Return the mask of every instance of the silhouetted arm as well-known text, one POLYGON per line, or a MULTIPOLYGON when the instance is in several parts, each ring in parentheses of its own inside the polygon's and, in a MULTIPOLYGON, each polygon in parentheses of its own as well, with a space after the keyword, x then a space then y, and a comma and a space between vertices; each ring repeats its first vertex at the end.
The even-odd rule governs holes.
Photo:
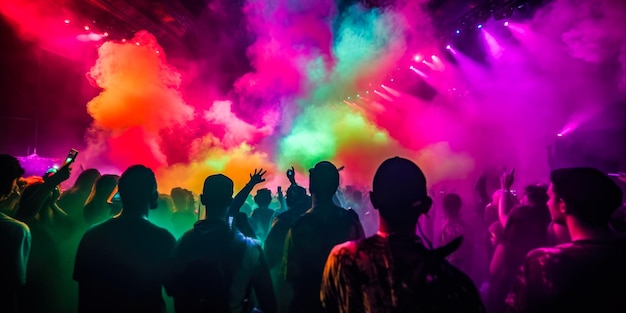
POLYGON ((505 229, 508 218, 508 216, 513 206, 513 201, 512 196, 510 191, 512 185, 514 181, 514 175, 515 171, 514 169, 509 173, 504 173, 501 179, 501 186, 503 194, 500 199, 498 206, 498 216, 501 223, 505 229))
POLYGON ((69 178, 71 170, 68 164, 57 171, 57 172, 52 175, 43 177, 44 183, 37 188, 30 197, 22 200, 24 207, 35 208, 35 212, 38 212, 46 205, 50 198, 51 192, 53 192, 58 185, 69 178))
POLYGON ((254 173, 250 175, 250 180, 238 193, 234 198, 231 204, 228 216, 236 217, 248 196, 254 187, 258 184, 266 180, 262 177, 268 172, 261 169, 257 170, 255 169, 254 173))

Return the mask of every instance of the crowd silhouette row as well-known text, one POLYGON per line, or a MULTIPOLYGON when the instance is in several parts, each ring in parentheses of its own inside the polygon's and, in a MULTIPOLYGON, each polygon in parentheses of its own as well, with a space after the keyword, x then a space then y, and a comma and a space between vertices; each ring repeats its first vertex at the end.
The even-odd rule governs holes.
POLYGON ((583 167, 555 169, 545 180, 550 183, 526 186, 518 197, 514 189, 515 171, 506 171, 497 177, 497 188, 490 190, 490 176, 482 175, 475 186, 476 210, 470 210, 460 193, 430 191, 423 171, 412 161, 399 157, 388 158, 379 166, 367 190, 340 185, 340 170, 329 161, 318 162, 309 172, 308 190, 297 183, 294 167, 285 172, 291 185, 284 191, 261 188, 267 172, 260 168, 251 173, 249 182, 236 193, 232 179, 220 173, 208 175, 199 196, 178 186, 168 195, 159 194, 154 171, 142 165, 131 166, 119 176, 88 169, 80 171, 73 187, 61 191, 59 186, 72 175, 72 161, 40 177, 24 177, 24 170, 16 158, 2 153, 0 157, 0 312, 312 312, 613 312, 626 312, 626 217, 622 189, 626 176, 610 177, 596 169, 583 167))

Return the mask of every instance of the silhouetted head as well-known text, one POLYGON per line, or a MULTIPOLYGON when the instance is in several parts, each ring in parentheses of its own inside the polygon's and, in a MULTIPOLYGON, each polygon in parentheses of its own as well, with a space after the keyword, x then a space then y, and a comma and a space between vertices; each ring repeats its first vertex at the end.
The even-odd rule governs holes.
POLYGON ((310 175, 309 178, 310 182, 309 187, 311 194, 318 198, 331 199, 339 186, 339 173, 336 167, 331 163, 327 161, 323 161, 316 164, 314 168, 309 170, 310 175))
POLYGON ((462 200, 460 196, 458 194, 454 193, 449 193, 444 196, 442 203, 443 210, 445 215, 448 217, 458 217, 460 216, 460 212, 462 205, 462 200))
POLYGON ((427 194, 426 179, 422 171, 416 164, 409 160, 399 157, 395 157, 386 160, 381 164, 377 170, 373 180, 373 189, 370 193, 370 197, 373 207, 379 210, 380 216, 390 227, 399 230, 415 226, 420 215, 427 213, 432 204, 432 200, 427 194))
POLYGON ((234 183, 230 178, 222 174, 208 176, 205 180, 203 190, 203 194, 200 196, 201 202, 206 208, 207 212, 214 209, 221 210, 228 208, 233 200, 232 198, 234 190, 234 183))
POLYGON ((311 204, 310 197, 306 193, 306 189, 300 186, 296 185, 291 185, 287 190, 286 196, 286 200, 287 206, 291 209, 306 209, 310 208, 311 204))
POLYGON ((109 198, 117 186, 118 181, 120 176, 116 175, 110 174, 106 174, 101 176, 96 180, 94 188, 94 197, 104 197, 107 199, 109 198))
POLYGON ((193 197, 192 193, 188 190, 184 189, 180 187, 176 187, 171 190, 170 195, 177 211, 184 211, 190 208, 190 202, 193 201, 193 197))
POLYGON ((101 174, 97 169, 91 168, 87 169, 80 173, 72 188, 75 189, 87 190, 91 191, 96 181, 101 175, 101 174))
POLYGON ((38 181, 40 182, 35 182, 28 185, 25 188, 22 192, 17 210, 15 214, 15 218, 23 222, 27 222, 36 216, 39 211, 42 207, 33 206, 34 202, 28 199, 43 185, 43 181, 38 181))
POLYGON ((158 192, 157 191, 157 184, 155 176, 152 170, 142 165, 133 165, 126 170, 121 176, 118 183, 118 190, 123 206, 123 212, 138 212, 136 210, 144 209, 147 204, 149 208, 154 209, 157 207, 158 192))
POLYGON ((272 200, 271 192, 268 188, 263 188, 258 190, 254 198, 255 203, 260 207, 264 208, 268 207, 272 200))
POLYGON ((24 170, 21 166, 18 160, 14 157, 10 155, 4 154, 0 154, 0 198, 10 195, 12 191, 15 186, 17 179, 24 175, 24 170))
POLYGON ((547 192, 548 188, 543 185, 530 185, 525 188, 524 193, 524 200, 525 204, 533 206, 541 205, 545 205, 549 198, 547 192))
POLYGON ((549 198, 548 203, 553 220, 558 223, 565 224, 565 216, 571 216, 577 219, 581 223, 589 227, 607 227, 612 215, 622 204, 622 191, 608 176, 596 169, 592 168, 579 167, 577 168, 567 168, 554 170, 551 174, 551 184, 548 191, 549 198))

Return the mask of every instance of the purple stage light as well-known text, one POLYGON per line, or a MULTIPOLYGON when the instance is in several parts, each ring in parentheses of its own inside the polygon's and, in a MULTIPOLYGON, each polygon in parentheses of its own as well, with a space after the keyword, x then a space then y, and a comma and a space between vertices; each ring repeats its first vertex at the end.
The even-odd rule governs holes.
POLYGON ((509 22, 507 20, 505 23, 504 21, 504 26, 507 27, 509 26, 509 22))

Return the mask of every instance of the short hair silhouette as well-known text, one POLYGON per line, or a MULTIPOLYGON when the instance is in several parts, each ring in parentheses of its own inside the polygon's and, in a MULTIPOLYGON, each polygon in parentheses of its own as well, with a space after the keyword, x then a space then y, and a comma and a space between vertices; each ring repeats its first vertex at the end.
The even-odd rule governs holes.
POLYGON ((381 216, 394 227, 414 226, 420 214, 427 212, 433 202, 427 194, 426 179, 420 168, 410 160, 398 157, 394 157, 384 161, 377 170, 373 180, 373 186, 370 198, 374 207, 378 209, 381 216))
POLYGON ((309 188, 312 194, 316 194, 317 196, 330 197, 335 194, 339 185, 339 172, 335 165, 327 161, 323 161, 316 164, 315 167, 309 170, 310 176, 310 184, 309 188))
POLYGON ((119 194, 125 210, 135 210, 141 208, 134 207, 146 203, 150 203, 151 208, 156 208, 156 201, 158 197, 158 194, 155 189, 157 185, 155 176, 152 170, 142 165, 133 165, 123 172, 118 182, 118 186, 119 194))
POLYGON ((268 188, 263 188, 258 190, 254 198, 255 203, 260 207, 267 207, 271 203, 272 197, 271 192, 268 188))
POLYGON ((539 205, 546 204, 546 203, 549 199, 548 195, 547 194, 547 187, 543 185, 530 185, 524 188, 525 195, 528 199, 532 205, 539 205))
POLYGON ((211 175, 206 178, 203 187, 202 204, 209 208, 216 207, 218 208, 227 206, 231 204, 234 190, 234 183, 230 178, 222 174, 214 174, 216 175, 211 175))
POLYGON ((551 175, 552 189, 557 199, 562 199, 566 206, 566 214, 569 214, 577 218, 586 225, 600 227, 607 226, 613 213, 622 205, 622 200, 623 194, 618 185, 605 174, 596 169, 587 167, 579 167, 575 168, 565 168, 552 171, 551 175))

